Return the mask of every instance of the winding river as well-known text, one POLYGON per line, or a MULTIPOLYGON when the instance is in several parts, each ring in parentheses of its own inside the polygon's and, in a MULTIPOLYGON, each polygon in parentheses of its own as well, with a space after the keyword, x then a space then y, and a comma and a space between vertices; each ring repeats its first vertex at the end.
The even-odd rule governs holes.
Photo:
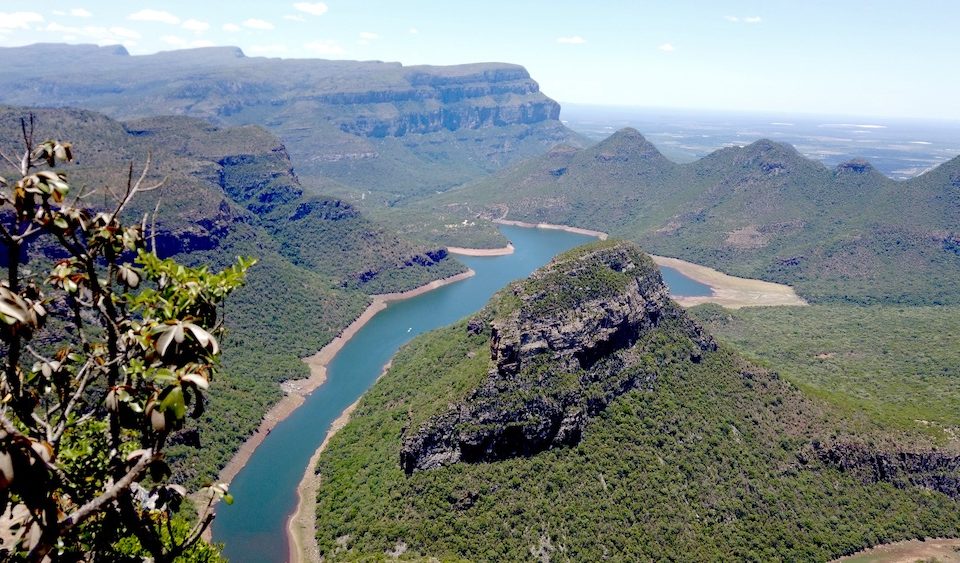
MULTIPOLYGON (((311 456, 323 440, 332 421, 370 387, 398 348, 419 334, 451 323, 480 309, 494 293, 511 281, 527 276, 562 251, 593 240, 588 236, 561 231, 502 226, 501 230, 516 248, 514 254, 492 257, 458 257, 477 274, 463 281, 442 287, 408 300, 391 303, 352 338, 329 364, 326 382, 269 434, 231 484, 231 492, 236 499, 233 505, 220 504, 213 528, 214 541, 225 543, 224 556, 236 562, 284 561, 288 555, 286 523, 297 504, 296 489, 311 456)), ((668 268, 663 268, 664 279, 671 288, 684 295, 710 295, 710 288, 668 268)))

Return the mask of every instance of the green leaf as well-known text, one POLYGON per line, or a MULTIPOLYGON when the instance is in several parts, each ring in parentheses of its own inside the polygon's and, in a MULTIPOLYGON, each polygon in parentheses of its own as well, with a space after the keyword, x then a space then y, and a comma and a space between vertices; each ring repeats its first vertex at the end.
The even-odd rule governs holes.
POLYGON ((176 385, 167 388, 164 393, 161 394, 159 410, 162 412, 171 414, 175 420, 180 421, 184 419, 186 412, 186 408, 182 386, 176 385))

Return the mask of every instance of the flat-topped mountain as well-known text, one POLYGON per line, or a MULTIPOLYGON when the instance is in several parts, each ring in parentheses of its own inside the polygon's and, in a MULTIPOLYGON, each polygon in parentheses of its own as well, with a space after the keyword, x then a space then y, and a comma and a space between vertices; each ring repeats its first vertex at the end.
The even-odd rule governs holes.
POLYGON ((405 439, 400 461, 406 472, 437 467, 460 461, 479 462, 531 455, 552 447, 578 444, 588 422, 619 396, 631 390, 651 386, 656 375, 640 356, 628 352, 638 341, 667 326, 690 340, 689 350, 678 354, 698 361, 705 351, 715 350, 717 345, 670 300, 656 265, 635 246, 621 243, 598 243, 564 255, 522 282, 517 282, 507 289, 496 316, 487 323, 481 317, 471 321, 470 330, 490 333, 490 368, 485 381, 476 391, 405 439))
POLYGON ((670 299, 652 261, 632 243, 608 241, 570 250, 528 278, 503 289, 477 316, 416 339, 398 353, 389 371, 361 400, 348 424, 332 437, 318 464, 317 540, 326 560, 358 560, 399 553, 406 557, 448 560, 603 560, 826 560, 879 542, 960 533, 960 454, 955 445, 937 450, 928 443, 893 439, 857 416, 849 418, 718 343, 670 299))
MULTIPOLYGON (((456 225, 460 216, 474 221, 478 217, 564 224, 605 231, 641 242, 650 251, 716 267, 730 273, 792 284, 809 301, 830 301, 920 303, 957 303, 960 299, 954 280, 960 279, 960 255, 956 251, 960 220, 960 158, 953 159, 926 173, 906 181, 892 181, 859 158, 830 169, 799 154, 793 147, 764 139, 742 147, 723 148, 693 163, 679 164, 667 160, 638 131, 626 129, 589 148, 577 150, 565 146, 431 200, 433 211, 447 214, 443 222, 456 225)), ((435 239, 459 246, 469 246, 457 229, 437 229, 435 239)))
POLYGON ((559 123, 559 105, 539 91, 539 86, 521 66, 501 63, 482 63, 446 67, 412 66, 376 61, 342 61, 248 57, 237 47, 212 47, 131 57, 123 48, 42 44, 0 50, 0 65, 9 70, 0 79, 0 104, 75 106, 94 109, 123 120, 163 114, 182 114, 230 125, 260 124, 283 138, 300 175, 313 185, 350 192, 387 192, 379 198, 390 200, 462 183, 521 158, 540 154, 556 142, 579 142, 579 137, 559 123))

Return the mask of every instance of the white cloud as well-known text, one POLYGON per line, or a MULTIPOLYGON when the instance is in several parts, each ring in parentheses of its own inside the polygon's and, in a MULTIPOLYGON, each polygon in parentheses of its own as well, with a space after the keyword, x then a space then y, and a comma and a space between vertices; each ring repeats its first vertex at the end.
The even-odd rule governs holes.
POLYGON ((65 16, 69 14, 65 11, 59 10, 53 10, 53 15, 60 16, 65 16))
POLYGON ((587 43, 586 39, 580 36, 577 35, 573 36, 569 36, 561 37, 557 38, 557 42, 563 44, 583 44, 587 43))
POLYGON ((112 27, 92 26, 75 27, 63 25, 56 22, 49 22, 41 31, 57 34, 58 40, 73 41, 81 39, 101 45, 109 45, 122 44, 129 47, 137 44, 135 40, 139 39, 143 36, 137 31, 127 28, 116 26, 112 27))
POLYGON ((377 33, 369 32, 360 32, 359 36, 361 40, 368 41, 376 40, 380 37, 377 33))
POLYGON ((184 21, 181 27, 189 31, 192 31, 197 33, 201 33, 209 29, 210 26, 209 23, 201 21, 194 19, 189 19, 184 21))
POLYGON ((300 22, 304 22, 308 21, 304 17, 297 15, 292 15, 288 14, 283 16, 283 19, 291 21, 300 22))
POLYGON ((180 19, 176 16, 168 12, 159 10, 147 9, 143 9, 128 16, 127 19, 135 21, 146 21, 164 23, 172 25, 176 25, 180 23, 180 19))
POLYGON ((670 43, 663 43, 657 47, 658 50, 669 53, 675 51, 675 47, 670 43))
POLYGON ((725 20, 734 23, 739 23, 741 22, 749 24, 757 24, 762 22, 762 18, 759 16, 752 16, 742 17, 736 16, 728 15, 723 17, 725 20))
POLYGON ((142 37, 140 33, 134 30, 128 28, 118 27, 112 27, 108 30, 111 34, 128 39, 138 39, 142 37))
POLYGON ((187 46, 188 42, 186 39, 178 36, 166 35, 161 37, 161 41, 169 45, 176 47, 183 47, 187 46))
POLYGON ((267 21, 255 18, 251 18, 244 21, 242 25, 248 28, 262 30, 270 30, 274 29, 274 25, 267 21))
POLYGON ((232 32, 236 32, 241 31, 242 28, 238 25, 233 23, 227 23, 222 26, 223 31, 232 32))
POLYGON ((336 40, 319 40, 304 44, 305 49, 319 55, 337 55, 342 54, 346 51, 342 47, 336 40))
POLYGON ((40 14, 35 12, 11 12, 13 13, 0 12, 0 29, 29 29, 29 25, 33 23, 39 23, 44 21, 44 17, 40 14))
POLYGON ((87 18, 92 16, 92 13, 85 9, 81 8, 74 8, 70 10, 70 15, 76 17, 87 18))
POLYGON ((269 45, 255 45, 251 46, 245 50, 252 55, 259 55, 263 56, 268 55, 278 55, 286 53, 288 50, 288 46, 281 44, 271 44, 269 45))
POLYGON ((418 28, 412 27, 407 31, 411 34, 418 34, 419 32, 418 28))
POLYGON ((312 2, 298 2, 292 5, 297 10, 313 15, 318 16, 325 14, 328 10, 328 6, 322 2, 310 3, 312 2))

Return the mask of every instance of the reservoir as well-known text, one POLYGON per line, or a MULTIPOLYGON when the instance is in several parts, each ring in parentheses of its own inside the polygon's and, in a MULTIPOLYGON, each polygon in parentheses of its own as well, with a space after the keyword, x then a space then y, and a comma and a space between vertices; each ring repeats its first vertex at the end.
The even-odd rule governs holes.
MULTIPOLYGON (((331 423, 373 384, 397 349, 417 335, 454 322, 480 309, 494 293, 512 281, 527 276, 559 253, 596 239, 588 236, 561 231, 502 226, 501 231, 515 246, 514 254, 492 257, 457 257, 476 272, 475 276, 404 301, 390 303, 352 338, 329 364, 326 382, 305 400, 304 404, 274 428, 229 487, 235 499, 234 505, 219 504, 213 527, 214 541, 225 543, 224 556, 235 562, 284 561, 287 557, 287 519, 297 506, 296 489, 311 456, 323 440, 331 423)), ((664 277, 673 292, 685 295, 709 295, 711 289, 664 267, 664 277)))

